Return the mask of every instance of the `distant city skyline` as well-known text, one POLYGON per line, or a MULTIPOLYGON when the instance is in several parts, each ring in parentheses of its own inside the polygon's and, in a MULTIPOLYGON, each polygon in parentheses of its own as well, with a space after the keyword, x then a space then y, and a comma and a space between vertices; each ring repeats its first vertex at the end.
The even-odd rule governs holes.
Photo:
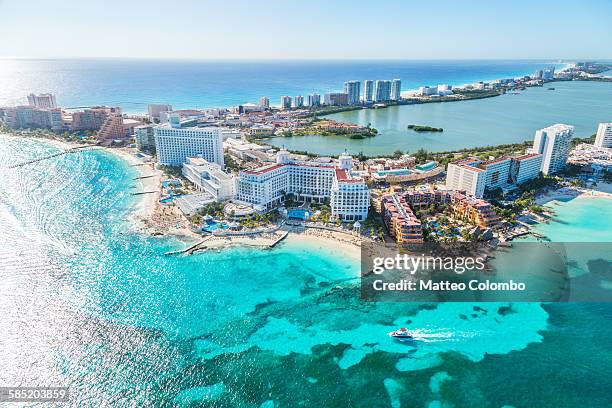
POLYGON ((0 0, 0 13, 3 17, 0 34, 5 40, 0 45, 0 57, 34 58, 103 57, 131 58, 214 59, 611 59, 612 51, 604 39, 612 38, 612 25, 608 23, 612 10, 612 3, 602 0, 563 3, 547 0, 536 2, 521 0, 503 3, 478 0, 469 2, 439 1, 434 2, 390 1, 376 3, 343 0, 331 3, 318 0, 295 2, 269 1, 265 4, 248 2, 182 1, 176 4, 150 0, 87 2, 72 0, 53 2, 34 0, 26 3, 14 0, 0 0))

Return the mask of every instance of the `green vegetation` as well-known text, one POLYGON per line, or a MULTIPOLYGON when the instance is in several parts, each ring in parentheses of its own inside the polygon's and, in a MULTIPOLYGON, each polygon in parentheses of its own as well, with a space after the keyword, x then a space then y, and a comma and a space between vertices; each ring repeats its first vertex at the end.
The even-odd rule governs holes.
POLYGON ((437 128, 428 126, 411 124, 407 126, 407 128, 416 132, 443 132, 443 128, 437 128))
POLYGON ((475 89, 453 89, 453 94, 462 96, 462 99, 476 99, 493 97, 505 94, 505 89, 501 88, 502 89, 481 89, 483 90, 475 89))
POLYGON ((227 170, 232 171, 238 172, 242 169, 238 162, 232 158, 232 156, 228 154, 224 154, 224 160, 225 166, 227 170))
POLYGON ((380 239, 382 241, 385 235, 385 229, 383 224, 381 215, 377 213, 374 209, 374 204, 375 203, 371 202, 367 218, 361 223, 362 225, 361 229, 363 234, 369 234, 371 237, 380 239))
POLYGON ((161 170, 167 175, 174 178, 182 178, 182 170, 180 166, 159 165, 159 169, 161 170))
POLYGON ((377 129, 372 128, 369 124, 359 132, 353 132, 346 130, 322 130, 317 128, 313 126, 309 126, 297 129, 291 130, 287 130, 282 133, 282 137, 306 136, 310 135, 333 136, 346 136, 351 139, 362 139, 376 136, 378 133, 377 129))
POLYGON ((280 217, 277 211, 273 211, 265 214, 256 213, 247 218, 240 220, 240 224, 244 227, 249 228, 254 228, 271 224, 275 223, 280 217))
POLYGON ((492 197, 491 202, 497 212, 504 221, 512 222, 525 210, 538 214, 544 214, 545 208, 535 203, 535 197, 537 193, 545 189, 558 187, 560 180, 558 177, 540 175, 539 177, 524 183, 518 186, 522 193, 519 198, 510 203, 502 203, 498 201, 498 197, 492 197))
POLYGON ((323 106, 325 107, 320 107, 305 115, 306 118, 311 117, 317 119, 317 116, 323 116, 342 112, 358 110, 363 108, 360 106, 323 106))

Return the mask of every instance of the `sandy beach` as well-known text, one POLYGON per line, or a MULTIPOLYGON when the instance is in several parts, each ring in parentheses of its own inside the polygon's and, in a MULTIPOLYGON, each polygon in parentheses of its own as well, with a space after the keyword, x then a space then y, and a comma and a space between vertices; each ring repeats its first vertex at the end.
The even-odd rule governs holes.
POLYGON ((601 182, 603 183, 598 183, 595 189, 582 188, 576 187, 564 187, 539 195, 536 199, 536 203, 539 205, 543 205, 553 201, 560 201, 574 199, 579 197, 582 198, 605 198, 612 199, 612 184, 601 182))

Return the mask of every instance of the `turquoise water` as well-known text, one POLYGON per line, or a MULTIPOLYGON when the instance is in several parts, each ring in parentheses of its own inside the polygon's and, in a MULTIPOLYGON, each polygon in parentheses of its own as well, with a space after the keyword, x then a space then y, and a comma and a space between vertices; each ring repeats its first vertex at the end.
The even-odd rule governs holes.
POLYGON ((297 218, 302 220, 306 220, 306 216, 307 210, 302 208, 296 208, 288 211, 288 217, 291 218, 297 218))
POLYGON ((463 148, 521 142, 533 139, 536 130, 556 123, 566 123, 576 126, 575 136, 585 137, 595 133, 599 122, 607 122, 611 120, 610 102, 612 98, 612 83, 578 82, 556 82, 554 92, 544 88, 528 88, 519 94, 510 94, 486 99, 448 103, 435 103, 353 111, 329 115, 331 119, 346 121, 365 126, 369 123, 380 132, 376 137, 356 140, 338 136, 299 136, 288 138, 272 138, 269 143, 295 150, 308 151, 324 155, 337 154, 345 149, 354 154, 361 152, 367 155, 390 154, 399 149, 413 152, 422 147, 430 151, 449 151, 463 148), (419 133, 406 129, 409 124, 416 124, 444 128, 442 133, 419 133))
POLYGON ((342 90, 343 82, 349 80, 402 78, 402 89, 414 89, 424 85, 450 84, 457 85, 478 81, 532 74, 535 70, 552 65, 559 67, 564 65, 545 61, 459 60, 399 60, 383 61, 311 60, 243 61, 199 60, 80 59, 2 59, 0 74, 0 106, 26 103, 25 96, 31 92, 54 92, 60 106, 71 107, 106 104, 114 106, 119 104, 127 113, 146 113, 148 103, 171 103, 175 109, 229 107, 248 102, 257 103, 262 96, 268 96, 273 105, 279 105, 281 95, 305 95, 315 92, 322 93, 342 90))
POLYGON ((395 169, 397 170, 392 170, 380 171, 376 173, 381 176, 392 174, 390 175, 408 175, 412 173, 410 170, 402 169, 395 169))
MULTIPOLYGON (((608 344, 612 331, 612 307, 605 304, 556 304, 518 303, 456 304, 366 303, 359 301, 358 260, 344 257, 335 248, 290 239, 272 250, 237 248, 185 257, 166 257, 163 253, 186 245, 174 239, 146 237, 132 233, 126 219, 135 198, 129 195, 134 170, 112 155, 98 151, 87 151, 12 170, 1 166, 0 201, 1 260, 0 332, 0 358, 7 363, 0 373, 0 384, 70 385, 73 405, 164 406, 266 407, 275 406, 377 407, 392 406, 518 407, 529 406, 609 406, 612 359, 608 344), (403 325, 417 329, 418 345, 393 342, 385 333, 403 325), (589 341, 576 341, 588 333, 589 341)), ((57 150, 42 142, 0 138, 0 162, 3 166, 57 150)))

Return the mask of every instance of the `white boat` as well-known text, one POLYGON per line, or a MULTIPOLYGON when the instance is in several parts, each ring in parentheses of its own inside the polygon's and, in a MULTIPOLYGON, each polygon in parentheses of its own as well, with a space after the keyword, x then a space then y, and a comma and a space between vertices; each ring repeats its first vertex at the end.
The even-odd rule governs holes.
POLYGON ((401 328, 399 329, 388 333, 388 335, 394 338, 403 340, 406 339, 412 339, 414 338, 411 332, 409 331, 405 328, 401 328))

